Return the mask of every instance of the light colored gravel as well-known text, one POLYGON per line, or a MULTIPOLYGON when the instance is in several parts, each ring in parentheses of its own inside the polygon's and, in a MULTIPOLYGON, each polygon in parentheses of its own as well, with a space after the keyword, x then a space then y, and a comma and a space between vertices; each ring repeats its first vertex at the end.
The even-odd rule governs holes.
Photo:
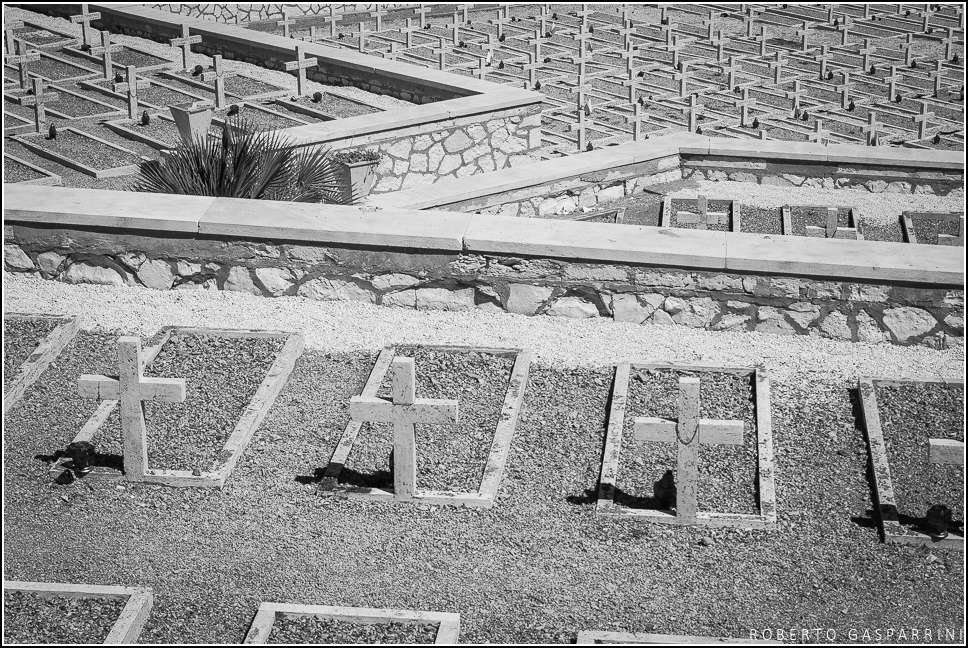
MULTIPOLYGON (((387 95, 375 94, 352 86, 332 86, 319 83, 309 80, 307 86, 309 95, 316 91, 326 92, 352 99, 358 99, 372 105, 386 109, 392 109, 413 104, 387 95)), ((294 75, 283 71, 272 70, 244 62, 225 59, 224 64, 225 71, 243 74, 296 92, 296 79, 294 75)), ((43 26, 49 26, 76 36, 81 36, 80 26, 61 18, 53 17, 13 7, 5 8, 5 20, 28 20, 32 23, 43 26)), ((137 37, 118 34, 112 34, 112 42, 136 46, 152 54, 174 60, 180 60, 181 52, 166 44, 137 37)), ((208 66, 212 64, 212 58, 203 54, 191 53, 190 64, 208 66)))
POLYGON ((894 219, 905 211, 964 212, 964 192, 945 196, 925 194, 872 193, 863 188, 849 189, 820 189, 804 187, 762 185, 744 182, 699 180, 697 186, 687 187, 670 194, 672 197, 693 198, 701 194, 710 198, 739 200, 744 205, 764 207, 780 207, 786 205, 830 205, 852 207, 867 219, 885 222, 894 219))
POLYGON ((267 298, 240 293, 217 291, 157 291, 143 288, 73 285, 27 276, 4 273, 5 309, 10 312, 66 313, 80 315, 82 327, 89 330, 120 330, 147 336, 166 325, 183 325, 301 331, 309 347, 327 351, 373 350, 389 344, 428 343, 529 348, 545 363, 568 366, 600 366, 622 361, 668 361, 739 365, 765 364, 777 380, 807 379, 825 381, 849 380, 863 374, 917 378, 957 378, 965 376, 964 345, 943 351, 886 344, 851 343, 806 336, 785 336, 739 332, 715 332, 688 328, 616 323, 609 319, 576 320, 477 311, 465 312, 418 311, 352 302, 320 302, 298 297, 267 298))

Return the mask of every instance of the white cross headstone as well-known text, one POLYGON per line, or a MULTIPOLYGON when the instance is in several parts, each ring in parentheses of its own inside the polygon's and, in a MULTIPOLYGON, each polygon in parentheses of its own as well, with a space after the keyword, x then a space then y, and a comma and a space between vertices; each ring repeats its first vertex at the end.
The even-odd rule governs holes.
POLYGON ((125 478, 129 481, 139 481, 148 473, 148 463, 143 401, 183 402, 185 398, 185 380, 176 378, 144 378, 141 342, 139 337, 120 337, 118 350, 119 364, 119 378, 100 375, 81 375, 77 383, 80 397, 102 400, 114 400, 119 401, 123 440, 123 455, 125 478))
POLYGON ((453 423, 458 422, 458 402, 454 400, 415 398, 415 370, 413 358, 397 357, 392 361, 392 402, 376 397, 355 396, 351 399, 350 412, 352 420, 368 422, 388 422, 393 424, 393 464, 394 497, 401 500, 412 500, 417 494, 416 455, 414 423, 432 424, 453 423))
POLYGON ((113 79, 113 74, 112 53, 120 51, 124 47, 120 44, 111 44, 111 33, 103 30, 100 34, 101 45, 96 47, 91 47, 90 53, 101 56, 103 69, 104 79, 109 80, 113 79))
POLYGON ((202 41, 202 35, 192 36, 189 33, 189 25, 182 23, 182 36, 177 38, 169 39, 170 44, 174 47, 182 48, 182 65, 184 70, 190 70, 190 65, 189 61, 191 54, 191 45, 201 43, 202 41))
POLYGON ((213 56, 213 70, 204 72, 201 76, 202 81, 213 82, 213 87, 215 95, 215 104, 216 108, 221 108, 226 104, 225 89, 225 81, 226 77, 234 75, 227 74, 223 67, 223 56, 217 54, 213 56))
POLYGON ((45 93, 43 80, 37 76, 31 78, 33 89, 33 94, 25 94, 18 98, 19 105, 34 106, 35 132, 40 133, 46 120, 45 105, 46 101, 55 101, 59 98, 59 94, 54 92, 45 93))
POLYGON ((137 78, 137 70, 135 66, 126 66, 126 78, 125 82, 113 84, 113 92, 126 92, 128 103, 128 113, 129 119, 135 119, 137 115, 139 105, 137 91, 150 88, 150 83, 146 80, 137 78))
POLYGON ((291 71, 295 70, 297 74, 297 94, 302 97, 305 93, 307 80, 306 79, 306 69, 317 66, 318 62, 317 58, 303 58, 303 45, 297 44, 295 48, 297 57, 295 61, 285 62, 284 65, 286 71, 291 71))
POLYGON ((27 45, 22 41, 16 40, 14 46, 18 53, 16 54, 11 53, 4 56, 4 63, 8 65, 16 65, 18 69, 20 87, 25 90, 29 87, 30 81, 27 64, 31 62, 39 61, 41 57, 40 52, 36 50, 30 50, 24 51, 27 45))
POLYGON ((88 12, 88 4, 82 2, 81 7, 81 14, 69 16, 72 23, 80 23, 82 30, 82 40, 84 44, 90 44, 91 21, 98 20, 102 17, 100 12, 88 12))
POLYGON ((744 422, 736 420, 699 419, 699 377, 679 377, 679 417, 677 421, 650 417, 637 417, 634 421, 634 437, 636 441, 673 442, 677 444, 676 493, 676 515, 678 520, 685 524, 695 524, 698 519, 698 457, 700 444, 720 444, 741 445, 743 441, 744 422))

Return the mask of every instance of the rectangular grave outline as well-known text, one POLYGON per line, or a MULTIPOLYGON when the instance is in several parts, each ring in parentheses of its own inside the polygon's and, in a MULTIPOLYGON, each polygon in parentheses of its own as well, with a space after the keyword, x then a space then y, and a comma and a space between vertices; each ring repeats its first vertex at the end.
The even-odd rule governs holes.
POLYGON ((964 384, 964 380, 945 380, 903 379, 865 376, 858 379, 857 389, 863 417, 875 497, 874 507, 878 514, 884 543, 914 546, 935 547, 964 551, 964 537, 950 532, 948 537, 939 541, 933 541, 930 535, 902 526, 899 520, 893 482, 880 420, 879 409, 876 396, 876 386, 904 386, 916 383, 939 384, 964 384))
POLYGON ((60 186, 64 183, 60 176, 27 161, 10 153, 4 153, 4 157, 10 159, 16 163, 29 168, 39 173, 42 173, 44 177, 12 183, 10 184, 26 184, 37 185, 60 186))
MULTIPOLYGON (((187 91, 169 85, 160 81, 153 75, 137 75, 143 80, 147 80, 151 86, 162 88, 184 95, 193 103, 198 102, 211 101, 201 96, 195 95, 187 91)), ((115 92, 112 89, 101 86, 96 82, 105 81, 102 79, 87 79, 76 82, 78 86, 91 91, 102 93, 120 100, 127 101, 127 94, 115 92)), ((152 110, 164 112, 168 109, 168 105, 162 105, 147 101, 139 97, 138 101, 139 105, 152 110)))
POLYGON ((4 319, 44 319, 62 321, 43 338, 17 371, 17 377, 5 391, 3 397, 3 414, 6 415, 9 410, 37 380, 75 336, 79 328, 79 316, 23 313, 4 313, 4 319))
MULTIPOLYGON (((178 487, 222 488, 225 484, 278 395, 286 384, 298 358, 303 353, 305 341, 302 335, 294 332, 241 329, 228 329, 182 326, 164 326, 159 341, 143 350, 144 367, 149 366, 173 334, 193 334, 217 337, 247 337, 285 339, 284 344, 237 422, 221 453, 228 455, 217 469, 196 474, 187 470, 151 469, 137 482, 178 487)), ((106 399, 100 402, 97 408, 71 442, 90 441, 106 421, 119 402, 106 399)), ((124 480, 124 473, 108 468, 94 468, 83 479, 111 481, 124 480)), ((61 457, 51 467, 49 473, 52 479, 60 477, 66 470, 67 457, 61 457)))
POLYGON ((152 588, 119 586, 41 582, 14 581, 3 580, 3 590, 34 593, 43 596, 63 596, 77 598, 105 598, 128 599, 103 644, 134 644, 139 637, 150 613, 153 603, 153 593, 152 588))
MULTIPOLYGON (((38 145, 29 140, 47 136, 43 133, 34 133, 27 135, 17 135, 13 139, 38 155, 62 165, 98 179, 124 176, 138 173, 141 163, 124 165, 103 169, 94 169, 72 159, 38 145)), ((80 136, 92 139, 102 144, 133 156, 141 158, 142 162, 150 161, 143 156, 91 134, 72 127, 64 127, 61 131, 72 132, 80 136)))
MULTIPOLYGON (((178 144, 171 145, 149 136, 140 133, 129 127, 139 120, 125 117, 118 119, 103 122, 104 126, 124 137, 147 145, 160 151, 169 150, 178 144)), ((174 123, 174 120, 161 113, 150 114, 150 118, 174 123)))
MULTIPOLYGON (((138 73, 162 70, 166 70, 178 65, 178 61, 167 60, 166 62, 153 64, 145 66, 135 66, 138 73)), ((77 47, 65 47, 74 54, 96 65, 103 66, 103 61, 101 56, 91 54, 77 47)), ((133 44, 126 42, 124 43, 111 43, 114 44, 121 44, 125 48, 144 55, 159 59, 165 58, 148 50, 133 44)), ((125 67, 112 59, 112 73, 118 68, 123 71, 125 67)), ((103 69, 97 71, 103 75, 103 69)))
POLYGON ((98 119, 119 114, 125 111, 125 107, 116 107, 93 97, 86 96, 80 93, 58 85, 59 82, 54 82, 49 85, 49 90, 53 92, 71 95, 92 103, 101 105, 108 109, 103 112, 80 116, 70 116, 65 113, 59 111, 55 108, 45 106, 46 112, 59 119, 66 120, 98 119))
MULTIPOLYGON (((514 358, 502 409, 485 465, 479 489, 475 492, 418 490, 412 501, 420 503, 487 508, 493 507, 507 463, 514 434, 529 376, 533 354, 525 349, 440 345, 420 345, 424 348, 439 351, 479 352, 514 358)), ((346 425, 328 462, 318 488, 319 493, 333 493, 341 497, 371 501, 395 501, 393 490, 365 487, 339 486, 338 480, 363 424, 350 419, 346 425)), ((374 398, 388 372, 396 350, 396 346, 386 346, 378 355, 360 395, 374 398)))
POLYGON ((610 398, 610 402, 595 510, 596 514, 610 516, 628 516, 659 523, 678 525, 682 524, 674 513, 655 509, 633 509, 616 504, 614 499, 624 428, 627 392, 631 371, 661 369, 684 371, 729 373, 754 377, 754 395, 757 441, 757 489, 759 496, 759 514, 720 513, 699 511, 697 526, 742 528, 774 531, 777 527, 774 449, 772 439, 770 380, 765 367, 735 367, 724 365, 704 365, 666 362, 632 363, 616 364, 610 398))
POLYGON ((242 643, 247 644, 266 644, 278 614, 297 616, 311 616, 352 621, 362 624, 395 622, 417 624, 428 623, 437 623, 438 628, 434 643, 456 645, 459 636, 460 624, 460 615, 456 613, 394 609, 289 604, 262 602, 242 643))
MULTIPOLYGON (((234 103, 253 102, 263 100, 269 100, 291 96, 292 92, 284 88, 253 95, 242 95, 226 90, 225 93, 227 97, 233 97, 239 100, 230 103, 234 103)), ((170 69, 158 70, 157 75, 165 79, 180 81, 187 85, 192 86, 200 90, 205 90, 209 92, 214 92, 213 85, 205 82, 199 81, 192 77, 188 77, 178 74, 178 70, 170 69)), ((230 76, 241 77, 275 86, 276 84, 245 74, 237 73, 230 76)), ((205 100, 212 101, 210 98, 205 100)))
POLYGON ((26 41, 31 49, 42 51, 58 51, 66 47, 76 46, 80 42, 80 37, 73 36, 54 28, 50 28, 33 22, 29 20, 23 20, 24 27, 30 27, 35 30, 46 31, 54 35, 61 36, 62 40, 40 45, 33 44, 28 41, 26 41))
MULTIPOLYGON (((90 68, 65 58, 58 56, 50 51, 43 50, 39 50, 42 57, 46 57, 54 60, 60 63, 86 71, 82 74, 78 74, 73 76, 60 78, 56 80, 39 74, 33 73, 32 74, 41 78, 48 84, 55 83, 68 83, 88 78, 99 73, 97 69, 90 68)), ((16 71, 16 66, 8 65, 4 65, 16 71)), ((50 31, 46 26, 44 28, 50 31)))
POLYGON ((14 126, 4 126, 4 137, 9 136, 33 132, 35 126, 34 122, 14 113, 7 113, 5 110, 4 114, 4 118, 11 117, 24 123, 14 126))
POLYGON ((705 645, 726 643, 730 644, 734 643, 771 644, 780 644, 784 642, 761 639, 757 640, 744 638, 728 637, 717 637, 648 633, 640 633, 613 631, 586 630, 577 632, 576 645, 592 645, 598 642, 605 643, 658 644, 662 645, 697 644, 705 645))

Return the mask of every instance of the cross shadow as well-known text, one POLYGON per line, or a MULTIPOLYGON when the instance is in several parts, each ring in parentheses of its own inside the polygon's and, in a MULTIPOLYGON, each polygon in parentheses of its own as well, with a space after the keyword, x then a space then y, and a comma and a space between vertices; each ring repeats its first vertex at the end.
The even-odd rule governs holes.
MULTIPOLYGON (((346 486, 387 489, 393 487, 392 471, 381 470, 371 473, 364 473, 344 467, 339 474, 338 483, 346 486)), ((295 482, 305 485, 317 484, 323 481, 326 472, 326 468, 316 468, 311 475, 295 476, 295 482)))
MULTIPOLYGON (((653 494, 649 496, 632 495, 616 487, 605 490, 610 491, 603 494, 606 499, 611 495, 611 499, 618 505, 634 509, 669 510, 675 508, 676 494, 674 481, 671 470, 667 470, 663 476, 653 484, 653 494)), ((584 505, 597 503, 600 491, 596 488, 588 489, 581 495, 571 495, 565 498, 567 502, 574 505, 584 505)))
MULTIPOLYGON (((124 465, 122 455, 116 454, 92 453, 89 458, 89 467, 94 468, 104 468, 123 473, 124 465)), ((87 473, 79 473, 72 470, 72 464, 69 459, 64 465, 65 471, 55 479, 55 483, 64 485, 72 483, 76 480, 84 478, 87 473)), ((61 449, 50 455, 40 454, 35 455, 34 459, 45 462, 50 465, 69 455, 61 449)))

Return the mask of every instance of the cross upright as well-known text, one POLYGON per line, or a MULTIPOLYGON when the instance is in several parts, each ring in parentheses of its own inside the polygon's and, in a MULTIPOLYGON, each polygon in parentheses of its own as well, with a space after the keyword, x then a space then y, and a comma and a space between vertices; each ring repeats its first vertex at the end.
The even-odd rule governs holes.
POLYGON ((295 48, 296 52, 296 60, 284 63, 285 71, 296 71, 297 81, 297 94, 302 97, 306 92, 306 86, 307 82, 306 75, 306 69, 317 66, 318 62, 317 58, 313 57, 309 58, 303 58, 304 46, 298 43, 295 48))
POLYGON ((826 79, 828 62, 831 57, 829 45, 823 45, 821 49, 821 53, 818 58, 820 63, 820 80, 826 79))
POLYGON ((728 66, 723 66, 728 75, 728 88, 730 92, 737 86, 736 79, 736 73, 742 70, 742 64, 738 62, 736 56, 730 56, 728 66))
POLYGON ((741 115, 740 126, 745 127, 749 120, 749 109, 755 106, 756 102, 755 98, 751 98, 749 95, 749 88, 743 88, 742 99, 735 102, 741 108, 741 115))
POLYGON ((769 67, 773 70, 773 83, 777 85, 781 83, 782 70, 784 62, 782 54, 779 50, 775 52, 773 61, 768 62, 769 67))
POLYGON ((18 99, 19 105, 34 106, 34 110, 35 132, 41 133, 42 131, 46 118, 44 103, 48 101, 56 101, 60 96, 55 92, 45 93, 43 81, 38 75, 31 78, 32 84, 33 94, 23 94, 18 99))
POLYGON ((100 34, 101 45, 96 47, 92 47, 90 52, 95 55, 101 55, 103 69, 104 79, 109 80, 113 79, 113 75, 112 54, 121 50, 123 46, 120 44, 111 44, 111 33, 103 30, 100 34))
POLYGON ((681 66, 681 70, 674 70, 673 75, 674 80, 677 82, 679 94, 680 98, 685 98, 687 95, 687 85, 689 78, 688 65, 684 60, 681 66))
POLYGON ((869 70, 871 65, 871 55, 876 53, 877 48, 871 45, 871 38, 864 38, 864 46, 859 49, 859 53, 863 56, 863 68, 866 73, 869 70))
POLYGON ((681 376, 679 380, 679 416, 677 421, 650 417, 636 417, 634 421, 634 439, 640 442, 672 442, 677 444, 676 493, 676 516, 678 521, 684 524, 695 524, 698 520, 698 468, 699 446, 715 444, 743 445, 744 422, 737 420, 715 420, 699 418, 699 394, 700 380, 696 377, 681 376))
POLYGON ((786 98, 793 100, 793 110, 794 114, 798 111, 800 107, 801 95, 805 93, 801 89, 799 79, 794 79, 794 90, 785 92, 786 98))
POLYGON ((796 36, 798 36, 800 40, 800 51, 807 51, 807 39, 809 34, 809 30, 806 22, 802 22, 800 28, 796 32, 796 36))
POLYGON ((815 121, 814 126, 814 130, 808 134, 808 141, 815 142, 822 144, 825 142, 826 131, 823 130, 822 124, 822 120, 818 118, 815 121))
POLYGON ((935 114, 930 112, 929 113, 927 101, 920 101, 921 107, 920 114, 913 117, 913 121, 918 124, 918 139, 925 139, 927 136, 928 121, 935 118, 935 114))
POLYGON ((717 31, 716 36, 711 39, 710 40, 711 45, 715 46, 717 51, 717 62, 722 62, 723 60, 725 46, 729 39, 724 37, 721 29, 717 31))
POLYGON ((123 440, 123 457, 125 478, 129 481, 140 481, 148 472, 146 429, 143 401, 183 402, 185 398, 185 380, 176 378, 147 378, 143 376, 143 363, 140 337, 120 337, 118 346, 119 374, 117 378, 100 375, 82 374, 78 380, 78 394, 84 398, 119 401, 123 440))
POLYGON ((358 50, 361 54, 366 52, 366 22, 358 22, 358 50))
POLYGON ((897 83, 901 78, 897 71, 897 67, 893 65, 890 68, 890 74, 883 79, 888 82, 888 101, 894 101, 897 94, 897 83))
POLYGON ((865 128, 866 138, 868 146, 877 146, 877 126, 876 115, 874 111, 870 111, 868 114, 868 122, 865 128))
POLYGON ((150 82, 146 80, 137 78, 137 68, 134 66, 126 66, 126 81, 122 83, 114 83, 112 87, 114 92, 126 92, 128 104, 128 115, 130 119, 136 118, 138 110, 138 98, 137 94, 138 90, 147 89, 150 87, 150 82))
POLYGON ((213 87, 215 94, 215 104, 216 108, 221 108, 226 104, 225 89, 225 80, 227 76, 233 76, 226 73, 223 66, 223 56, 217 54, 213 56, 213 69, 202 73, 201 78, 204 81, 213 83, 213 87))
POLYGON ((191 69, 189 60, 191 55, 191 45, 201 43, 202 39, 202 35, 191 36, 189 26, 183 22, 182 27, 182 36, 177 38, 170 39, 169 42, 174 47, 182 48, 182 68, 187 71, 191 69))
POLYGON ((934 82, 933 97, 936 98, 940 98, 942 93, 944 77, 944 62, 939 59, 936 63, 936 69, 930 74, 934 82))
POLYGON ((82 31, 82 40, 84 44, 90 44, 91 21, 98 20, 102 17, 100 12, 88 12, 88 3, 81 3, 81 14, 69 16, 72 23, 80 23, 82 31))
POLYGON ((4 56, 4 64, 16 64, 18 69, 20 87, 25 90, 30 86, 30 79, 27 64, 31 62, 39 61, 41 57, 40 52, 36 50, 29 50, 25 51, 26 43, 17 39, 15 48, 19 52, 16 54, 8 54, 4 56))
POLYGON ((841 83, 836 85, 837 90, 841 95, 841 108, 846 110, 849 106, 851 85, 848 71, 843 70, 840 72, 842 79, 841 83))
POLYGON ((350 404, 350 414, 353 421, 388 422, 393 424, 393 466, 394 498, 402 500, 412 500, 417 494, 416 455, 414 423, 433 424, 456 423, 458 419, 458 401, 452 400, 415 398, 415 367, 413 358, 397 357, 392 360, 391 401, 375 397, 357 396, 352 398, 350 404))
POLYGON ((5 21, 3 25, 4 36, 4 40, 7 54, 16 54, 16 45, 17 39, 15 35, 15 30, 24 27, 23 21, 5 21))
POLYGON ((276 26, 283 26, 283 35, 286 39, 291 37, 291 26, 295 24, 295 20, 289 17, 288 11, 283 10, 282 14, 283 16, 283 20, 276 21, 276 26))

